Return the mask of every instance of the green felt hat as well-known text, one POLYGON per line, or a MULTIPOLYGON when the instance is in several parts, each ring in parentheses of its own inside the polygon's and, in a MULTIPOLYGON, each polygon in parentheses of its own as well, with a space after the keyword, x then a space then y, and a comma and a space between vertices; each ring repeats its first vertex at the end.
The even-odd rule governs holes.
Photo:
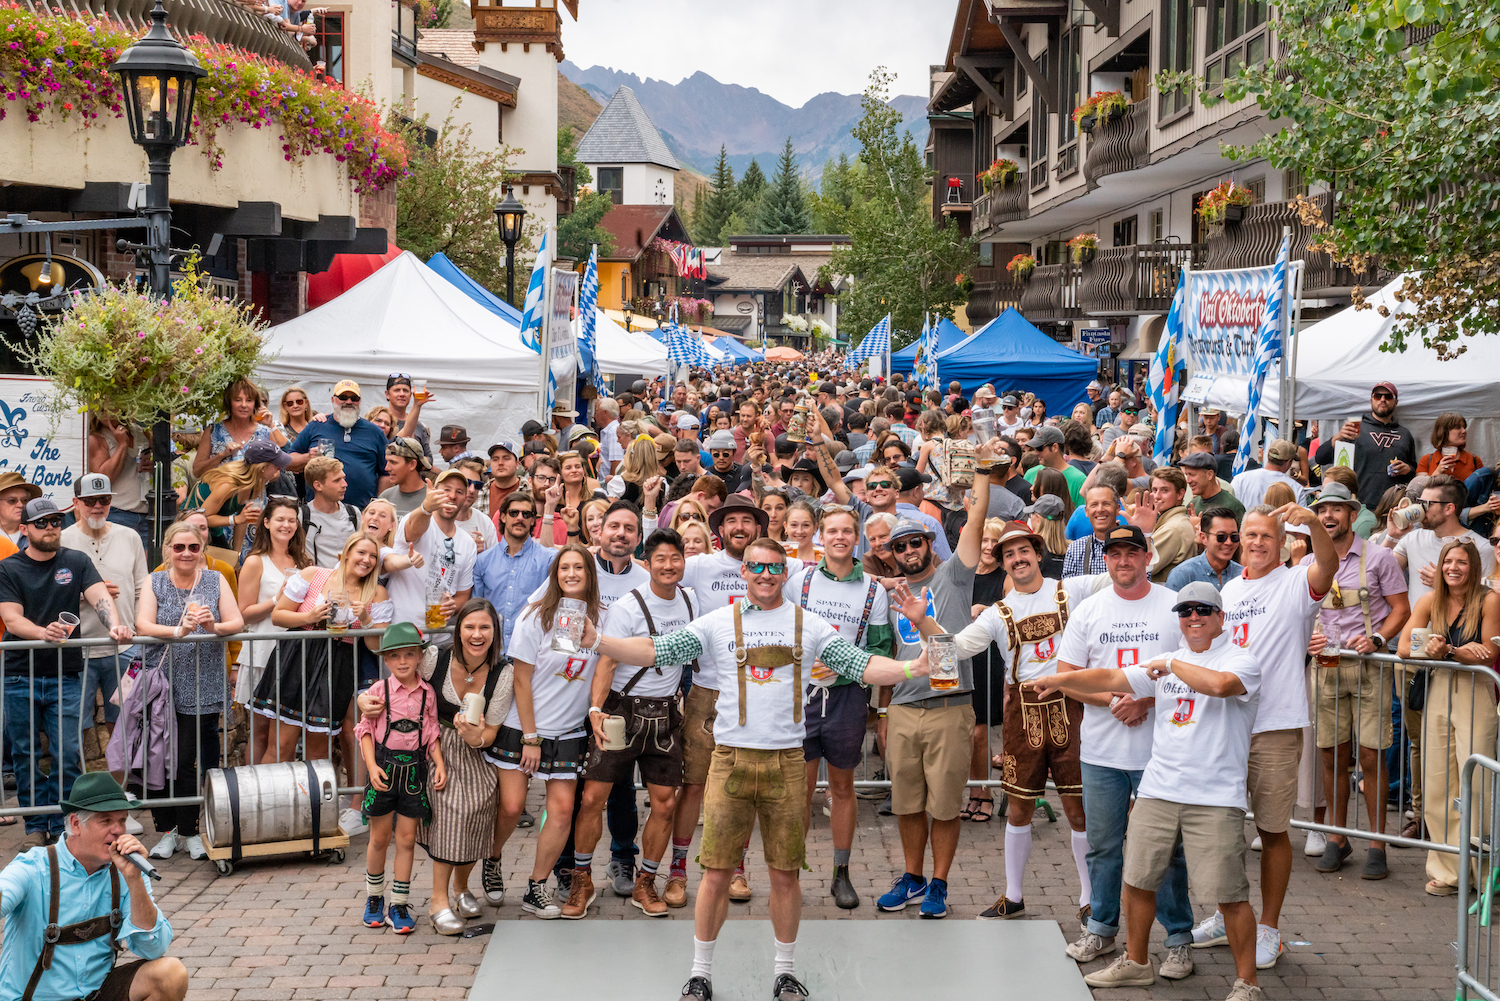
POLYGON ((394 622, 382 633, 380 648, 381 654, 408 647, 426 647, 427 643, 421 631, 413 622, 394 622))
POLYGON ((139 804, 128 799, 123 789, 109 772, 85 772, 75 781, 68 798, 61 800, 60 804, 65 814, 80 811, 103 812, 135 809, 139 804))

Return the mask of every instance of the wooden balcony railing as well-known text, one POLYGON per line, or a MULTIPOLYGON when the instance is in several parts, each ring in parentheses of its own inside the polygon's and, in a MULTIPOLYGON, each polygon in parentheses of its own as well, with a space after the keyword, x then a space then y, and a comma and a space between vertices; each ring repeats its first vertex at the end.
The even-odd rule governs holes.
MULTIPOLYGON (((259 55, 263 55, 305 70, 310 70, 312 65, 302 47, 292 35, 282 31, 272 22, 228 0, 175 0, 170 5, 169 28, 179 36, 201 35, 212 41, 230 44, 259 55)), ((34 13, 67 16, 84 12, 110 17, 128 28, 143 30, 150 25, 149 13, 155 0, 35 0, 20 0, 21 5, 34 13)))
MULTIPOLYGON (((1283 227, 1289 227, 1291 232, 1290 258, 1305 261, 1303 285, 1304 294, 1350 289, 1357 284, 1373 284, 1377 279, 1376 272, 1358 273, 1345 266, 1335 264, 1327 253, 1310 249, 1321 231, 1319 227, 1304 224, 1294 202, 1280 201, 1247 206, 1240 222, 1222 225, 1209 235, 1204 254, 1204 267, 1211 269, 1229 269, 1274 265, 1281 241, 1283 227)), ((1310 198, 1325 222, 1332 222, 1335 201, 1330 193, 1323 193, 1310 198)))
POLYGON ((1073 263, 1042 265, 1035 268, 1021 295, 1019 308, 1024 317, 1033 322, 1053 322, 1078 318, 1082 315, 1078 302, 1078 292, 1081 279, 1081 266, 1073 263))
POLYGON ((1163 243, 1100 249, 1092 261, 1084 265, 1078 292, 1078 304, 1083 314, 1097 316, 1121 316, 1163 313, 1169 311, 1183 265, 1201 266, 1204 248, 1203 244, 1169 244, 1163 243))
POLYGON ((1022 295, 1026 286, 1003 272, 1003 277, 997 280, 976 282, 966 306, 966 314, 971 324, 976 328, 992 319, 1009 307, 1019 308, 1022 295))
POLYGON ((1100 179, 1111 174, 1138 169, 1146 165, 1149 153, 1149 101, 1143 100, 1131 105, 1123 113, 1096 127, 1088 141, 1088 148, 1083 170, 1087 184, 1091 190, 1098 187, 1100 179))
POLYGON ((1018 175, 1004 187, 994 188, 980 196, 975 202, 972 220, 972 231, 977 239, 985 236, 1002 224, 1026 218, 1029 212, 1027 187, 1020 182, 1018 175))

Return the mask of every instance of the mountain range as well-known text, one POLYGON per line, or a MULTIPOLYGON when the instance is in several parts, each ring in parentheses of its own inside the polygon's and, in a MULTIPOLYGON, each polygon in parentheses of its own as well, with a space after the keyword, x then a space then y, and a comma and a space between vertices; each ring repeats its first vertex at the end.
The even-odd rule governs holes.
MULTIPOLYGON (((696 172, 711 175, 722 143, 736 177, 741 176, 753 157, 769 177, 786 139, 790 135, 804 177, 816 182, 825 163, 843 153, 855 157, 860 147, 850 132, 861 116, 861 95, 819 94, 796 109, 754 88, 723 83, 700 70, 676 84, 598 66, 583 69, 570 61, 562 62, 561 73, 604 105, 620 85, 630 86, 677 158, 696 172)), ((919 149, 926 144, 926 97, 897 96, 889 104, 903 115, 903 127, 912 134, 919 149)))

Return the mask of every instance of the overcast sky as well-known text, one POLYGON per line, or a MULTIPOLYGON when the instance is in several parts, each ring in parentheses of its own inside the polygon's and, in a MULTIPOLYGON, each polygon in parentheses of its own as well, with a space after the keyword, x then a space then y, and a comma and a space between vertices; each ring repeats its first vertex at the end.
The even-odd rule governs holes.
POLYGON ((722 82, 754 87, 796 108, 823 91, 857 95, 865 89, 871 69, 882 64, 896 74, 891 95, 926 95, 928 65, 943 59, 955 5, 952 0, 760 0, 704 3, 700 0, 582 0, 577 23, 563 13, 563 41, 566 57, 583 68, 598 65, 674 83, 700 70, 722 82))

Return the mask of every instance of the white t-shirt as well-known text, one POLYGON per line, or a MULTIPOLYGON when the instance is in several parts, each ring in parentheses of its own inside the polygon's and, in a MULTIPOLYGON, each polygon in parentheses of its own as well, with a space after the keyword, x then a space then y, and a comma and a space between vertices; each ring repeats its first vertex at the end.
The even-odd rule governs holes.
MULTIPOLYGON (((428 590, 431 583, 441 579, 445 590, 452 594, 472 589, 472 572, 478 553, 473 538, 465 531, 455 528, 451 557, 448 546, 449 538, 439 529, 436 519, 430 519, 426 530, 412 547, 423 556, 424 564, 390 574, 387 588, 396 610, 396 620, 424 623, 428 590)), ((397 525, 396 536, 399 545, 404 543, 409 515, 397 525)), ((439 647, 452 644, 452 634, 439 633, 431 638, 439 647)))
POLYGON ((325 569, 336 569, 346 541, 358 528, 357 522, 351 520, 345 507, 341 502, 333 513, 324 513, 309 502, 308 508, 309 524, 306 534, 308 540, 307 551, 314 556, 314 564, 325 569))
POLYGON ((1257 658, 1232 643, 1227 632, 1216 638, 1205 652, 1192 652, 1185 644, 1172 655, 1197 666, 1237 676, 1247 691, 1243 695, 1217 698, 1199 693, 1171 673, 1153 682, 1142 666, 1124 670, 1136 697, 1157 699, 1151 756, 1138 789, 1138 796, 1184 804, 1247 809, 1246 782, 1250 738, 1257 714, 1262 666, 1257 658))
MULTIPOLYGON (((643 567, 631 560, 626 571, 620 574, 614 573, 604 559, 596 555, 596 573, 598 581, 600 612, 608 611, 619 598, 635 588, 648 588, 650 583, 650 573, 643 567)), ((533 602, 541 600, 548 588, 548 581, 544 580, 542 584, 532 592, 527 601, 533 602)))
MULTIPOLYGON (((1128 668, 1174 650, 1183 642, 1176 614, 1171 610, 1177 599, 1175 591, 1154 582, 1146 596, 1135 601, 1122 598, 1112 586, 1083 601, 1070 616, 1056 659, 1083 668, 1128 668)), ((1095 765, 1126 770, 1145 769, 1152 756, 1152 729, 1155 710, 1150 710, 1144 722, 1132 728, 1120 722, 1107 707, 1085 705, 1080 744, 1080 760, 1095 765)))
POLYGON ((889 619, 889 601, 885 588, 876 582, 868 616, 864 614, 872 580, 867 574, 851 581, 834 581, 815 566, 808 566, 790 576, 783 590, 785 601, 801 605, 805 580, 810 580, 806 608, 822 617, 842 636, 862 649, 871 624, 886 624, 889 619))
POLYGON ((1420 570, 1429 564, 1436 564, 1443 545, 1454 539, 1463 539, 1474 543, 1480 555, 1484 577, 1489 578, 1495 567, 1494 550, 1487 539, 1467 529, 1458 535, 1450 537, 1439 537, 1432 530, 1423 528, 1408 533, 1397 541, 1394 552, 1405 560, 1408 580, 1408 595, 1413 608, 1421 596, 1428 593, 1433 589, 1421 581, 1420 570))
POLYGON ((1259 710, 1253 733, 1306 727, 1309 722, 1305 675, 1307 649, 1323 596, 1310 593, 1308 566, 1276 567, 1267 575, 1254 579, 1242 576, 1227 582, 1221 593, 1225 611, 1225 630, 1234 644, 1253 653, 1262 673, 1259 710))
MULTIPOLYGON (((794 721, 794 707, 803 701, 803 693, 795 689, 793 667, 746 668, 746 725, 739 725, 738 673, 735 662, 735 632, 732 606, 723 606, 703 614, 686 627, 701 640, 706 655, 712 654, 719 669, 717 715, 714 731, 715 743, 735 747, 778 750, 801 747, 805 736, 805 722, 794 721)), ((793 639, 796 605, 787 601, 770 611, 747 607, 742 614, 743 639, 747 649, 774 645, 790 647, 793 639)), ((811 678, 813 663, 820 658, 825 647, 839 635, 830 624, 813 612, 803 611, 801 676, 804 684, 811 678)))
MULTIPOLYGON (((703 601, 705 612, 729 605, 747 595, 747 585, 741 574, 742 560, 732 556, 725 550, 690 556, 686 561, 682 583, 693 590, 703 601)), ((795 576, 805 565, 798 558, 788 558, 788 576, 795 576)))
POLYGON ((498 541, 494 523, 487 517, 473 509, 468 519, 456 521, 457 529, 471 535, 477 531, 483 540, 486 550, 496 545, 498 541))
MULTIPOLYGON (((603 635, 618 638, 646 637, 653 635, 663 635, 686 626, 700 609, 694 596, 690 596, 692 612, 680 591, 675 591, 671 599, 661 599, 648 585, 637 589, 649 609, 655 630, 650 629, 638 601, 627 592, 610 608, 601 626, 603 635)), ((682 675, 680 667, 673 666, 665 668, 648 668, 629 695, 650 698, 665 698, 676 694, 682 675)), ((611 682, 611 690, 618 692, 641 670, 639 665, 618 663, 611 682)))
MULTIPOLYGON (((543 629, 537 610, 528 607, 516 624, 512 634, 509 652, 513 660, 533 665, 531 684, 535 732, 542 737, 557 738, 582 733, 585 727, 592 680, 597 663, 597 655, 560 653, 551 649, 551 629, 543 629)), ((517 704, 512 704, 503 725, 523 730, 517 704)))
MULTIPOLYGON (((1004 678, 1006 684, 1011 682, 1010 659, 1011 655, 1009 631, 1002 616, 992 603, 973 623, 958 634, 955 641, 961 657, 973 657, 986 650, 992 641, 999 647, 1006 667, 1004 678)), ((1021 644, 1020 664, 1016 666, 1016 675, 1022 683, 1055 674, 1060 638, 1055 635, 1036 642, 1021 644)), ((1016 623, 1031 616, 1055 612, 1058 608, 1056 594, 1058 581, 1046 578, 1038 591, 1028 594, 1014 590, 1000 601, 1009 608, 1016 623)), ((1070 617, 1097 589, 1110 585, 1108 574, 1074 576, 1060 581, 1067 595, 1070 617)))

